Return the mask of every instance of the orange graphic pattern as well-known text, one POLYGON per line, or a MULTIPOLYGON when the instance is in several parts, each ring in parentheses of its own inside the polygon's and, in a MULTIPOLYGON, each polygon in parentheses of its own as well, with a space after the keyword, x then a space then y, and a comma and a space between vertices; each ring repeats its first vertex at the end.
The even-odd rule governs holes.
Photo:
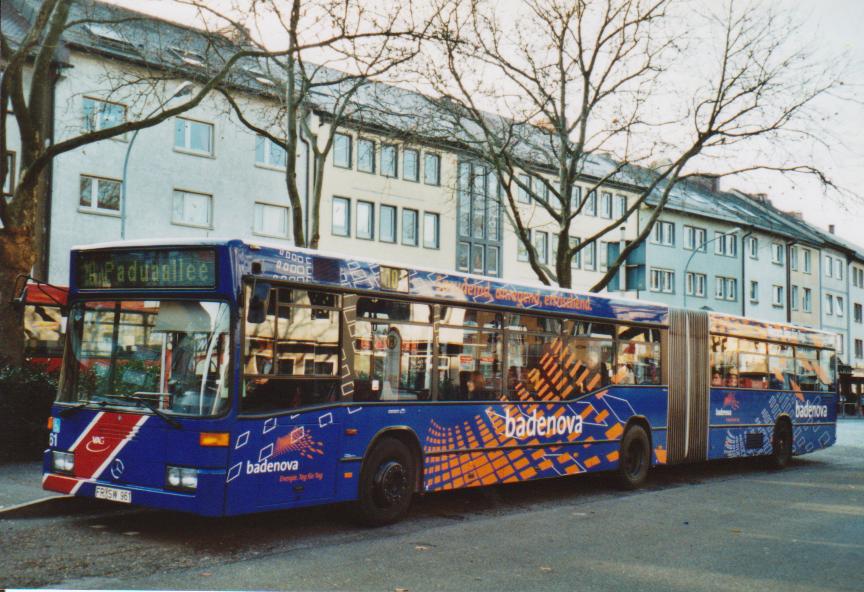
POLYGON ((319 441, 314 440, 309 432, 302 426, 296 428, 289 433, 277 439, 274 447, 273 456, 278 457, 284 454, 291 452, 308 459, 313 459, 316 455, 320 456, 323 455, 323 443, 319 441))

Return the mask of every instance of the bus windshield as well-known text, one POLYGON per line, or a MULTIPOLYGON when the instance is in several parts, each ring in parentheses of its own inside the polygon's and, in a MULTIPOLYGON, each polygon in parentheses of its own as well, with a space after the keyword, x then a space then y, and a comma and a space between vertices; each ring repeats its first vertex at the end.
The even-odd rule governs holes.
POLYGON ((77 303, 71 309, 69 317, 68 343, 59 401, 71 403, 149 408, 161 413, 202 416, 218 415, 227 407, 229 399, 230 314, 227 303, 180 300, 114 300, 77 303))

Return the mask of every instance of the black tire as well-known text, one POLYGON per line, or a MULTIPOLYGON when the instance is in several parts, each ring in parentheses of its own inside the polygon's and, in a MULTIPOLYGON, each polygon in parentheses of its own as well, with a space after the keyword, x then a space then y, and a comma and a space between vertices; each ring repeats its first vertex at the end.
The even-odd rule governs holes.
POLYGON ((405 444, 395 438, 384 438, 375 445, 364 461, 359 484, 359 498, 354 507, 355 518, 361 523, 368 526, 381 526, 393 523, 401 519, 409 509, 416 481, 416 465, 411 452, 405 444))
POLYGON ((782 469, 788 466, 791 462, 793 454, 793 436, 790 424, 786 421, 780 421, 775 426, 772 439, 772 454, 770 458, 770 463, 773 468, 778 469, 782 469))
POLYGON ((649 438, 644 428, 638 425, 632 425, 626 431, 620 443, 618 477, 619 484, 623 489, 632 490, 641 487, 646 482, 650 466, 651 451, 649 438))

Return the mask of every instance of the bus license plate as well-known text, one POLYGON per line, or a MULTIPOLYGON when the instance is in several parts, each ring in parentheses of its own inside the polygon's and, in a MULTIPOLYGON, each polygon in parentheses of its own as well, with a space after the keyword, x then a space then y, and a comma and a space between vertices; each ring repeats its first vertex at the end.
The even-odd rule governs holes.
POLYGON ((131 492, 132 491, 101 486, 96 486, 95 491, 95 497, 99 499, 103 499, 116 502, 131 503, 131 492))

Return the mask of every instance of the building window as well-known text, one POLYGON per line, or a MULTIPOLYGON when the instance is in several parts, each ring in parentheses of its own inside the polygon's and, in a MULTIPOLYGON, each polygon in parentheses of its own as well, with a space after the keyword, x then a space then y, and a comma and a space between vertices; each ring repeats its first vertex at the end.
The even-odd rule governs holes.
POLYGON ((80 179, 79 210, 87 212, 119 213, 121 196, 121 181, 82 175, 80 179))
POLYGON ((839 296, 835 296, 836 304, 835 308, 837 317, 844 317, 845 313, 845 302, 844 297, 837 295, 839 296))
POLYGON ((285 169, 287 161, 287 153, 283 147, 264 136, 258 134, 256 137, 256 164, 273 167, 281 169, 285 169))
POLYGON ((179 190, 175 190, 173 196, 173 204, 172 223, 178 225, 193 226, 203 228, 212 228, 212 195, 191 192, 179 190))
POLYGON ((614 211, 614 218, 619 220, 623 218, 628 208, 628 201, 627 196, 623 195, 616 195, 614 203, 615 206, 614 211))
POLYGON ((596 270, 596 242, 592 242, 583 248, 582 253, 584 255, 583 259, 584 263, 583 268, 585 270, 592 271, 596 270))
POLYGON ((791 299, 791 309, 797 311, 799 308, 798 298, 799 294, 799 290, 798 286, 794 285, 791 288, 790 301, 791 299))
POLYGON ((839 259, 835 259, 835 278, 842 281, 844 276, 843 267, 843 260, 838 258, 839 259))
POLYGON ((827 255, 825 257, 825 277, 832 277, 833 271, 833 261, 831 256, 827 255))
POLYGON ((772 305, 775 307, 783 307, 784 290, 783 286, 779 285, 772 285, 772 305))
POLYGON ((737 256, 737 235, 730 233, 726 233, 719 231, 715 231, 715 254, 724 256, 735 257, 737 256))
POLYGON ((717 276, 715 279, 715 296, 717 300, 737 301, 737 279, 727 277, 717 276))
POLYGON ((772 245, 772 263, 779 265, 782 265, 784 262, 784 247, 782 244, 774 242, 772 245))
POLYGON ((386 205, 380 205, 380 223, 379 238, 382 242, 395 243, 397 235, 397 207, 386 205))
POLYGON ((855 357, 858 359, 864 359, 864 340, 860 339, 855 339, 854 345, 855 353, 855 357))
POLYGON ((808 313, 812 312, 812 290, 809 288, 803 288, 802 301, 802 307, 804 311, 808 313))
POLYGON ((284 206, 261 203, 256 202, 254 208, 254 221, 253 232, 256 234, 281 238, 289 238, 289 208, 284 206))
POLYGON ((826 315, 832 316, 834 313, 834 299, 832 294, 826 294, 826 315))
POLYGON ((791 246, 789 249, 790 267, 792 271, 798 271, 798 248, 795 246, 791 246))
MULTIPOLYGON (((575 269, 579 269, 581 266, 581 256, 582 252, 578 251, 572 256, 571 261, 571 268, 575 269)), ((570 237, 569 240, 571 250, 576 247, 580 244, 580 239, 577 237, 570 237)))
POLYGON ((747 244, 747 248, 750 259, 758 259, 758 238, 752 236, 748 237, 747 244))
MULTIPOLYGON (((470 253, 471 272, 497 276, 501 273, 501 260, 500 253, 502 243, 500 193, 500 184, 496 175, 485 166, 469 162, 460 162, 458 166, 457 185, 457 240, 469 243, 466 248, 470 253), (476 265, 482 261, 486 268, 479 271, 476 265)), ((527 253, 523 254, 520 249, 519 253, 521 261, 527 261, 527 253)), ((517 243, 522 249, 521 240, 517 238, 517 243)), ((464 258, 457 254, 457 261, 464 258)))
POLYGON ((398 177, 398 153, 396 145, 384 144, 381 150, 381 175, 394 178, 398 177))
MULTIPOLYGON (((525 241, 517 234, 517 260, 520 261, 525 262, 529 261, 529 254, 527 249, 525 245, 525 241)), ((531 229, 526 229, 527 240, 530 242, 531 238, 531 229)))
POLYGON ((754 280, 750 282, 750 289, 749 298, 751 303, 759 303, 759 282, 754 280))
POLYGON ((440 155, 432 153, 424 153, 424 168, 423 175, 425 184, 437 186, 441 184, 440 161, 441 163, 440 155))
POLYGON ((579 186, 574 184, 571 189, 571 207, 574 211, 579 208, 582 204, 582 188, 579 186))
POLYGON ((418 244, 418 214, 417 210, 404 208, 402 211, 402 245, 417 246, 418 244))
POLYGON ((684 225, 685 237, 685 249, 706 252, 706 230, 702 228, 684 225))
POLYGON ((597 197, 595 191, 590 191, 586 199, 585 204, 584 210, 586 215, 591 216, 597 216, 597 197))
POLYGON ((519 174, 519 183, 517 183, 517 199, 518 203, 529 204, 531 203, 531 194, 529 190, 531 186, 531 177, 526 174, 519 174))
POLYGON ((692 296, 704 297, 706 288, 707 278, 705 274, 692 272, 688 272, 686 276, 686 294, 692 296))
POLYGON ((663 245, 670 246, 674 246, 675 239, 674 236, 674 222, 657 221, 652 232, 652 242, 663 245))
POLYGON ((358 200, 356 206, 356 238, 361 239, 370 240, 374 240, 374 204, 370 202, 358 200))
POLYGON ((333 156, 333 166, 341 168, 346 168, 350 169, 352 166, 352 136, 346 134, 334 133, 333 156))
POLYGON ((544 264, 548 263, 548 233, 544 231, 534 231, 534 238, 533 243, 539 262, 544 264))
POLYGON ((457 262, 456 267, 458 271, 468 272, 470 268, 469 266, 470 262, 470 243, 464 242, 457 242, 457 262))
POLYGON ((811 251, 808 249, 803 249, 803 269, 804 273, 810 274, 812 269, 812 262, 811 251))
POLYGON ((423 248, 438 249, 440 245, 439 227, 440 223, 440 218, 438 213, 424 212, 423 225, 423 248))
POLYGON ((12 195, 15 187, 15 179, 16 153, 13 151, 7 151, 7 160, 6 164, 7 171, 5 179, 3 181, 3 187, 2 191, 3 195, 12 195))
POLYGON ((601 195, 600 210, 600 214, 602 218, 612 219, 612 194, 608 192, 602 192, 601 195))
POLYGON ((415 182, 419 181, 419 152, 414 149, 403 149, 403 179, 415 182))
POLYGON ((674 271, 661 269, 652 268, 650 274, 650 287, 651 291, 669 293, 674 293, 674 271))
POLYGON ((332 208, 331 231, 332 235, 346 237, 350 236, 350 199, 341 197, 333 197, 332 204, 332 208))
POLYGON ((373 173, 375 172, 375 142, 371 140, 360 138, 362 139, 358 139, 358 156, 357 169, 362 172, 373 173))
POLYGON ((859 303, 854 303, 854 322, 860 324, 864 323, 864 307, 859 303))
POLYGON ((175 148, 180 150, 203 155, 213 155, 213 125, 180 117, 175 118, 175 148))
POLYGON ((84 132, 92 132, 121 125, 126 122, 126 106, 121 104, 87 97, 83 98, 83 108, 84 132))

